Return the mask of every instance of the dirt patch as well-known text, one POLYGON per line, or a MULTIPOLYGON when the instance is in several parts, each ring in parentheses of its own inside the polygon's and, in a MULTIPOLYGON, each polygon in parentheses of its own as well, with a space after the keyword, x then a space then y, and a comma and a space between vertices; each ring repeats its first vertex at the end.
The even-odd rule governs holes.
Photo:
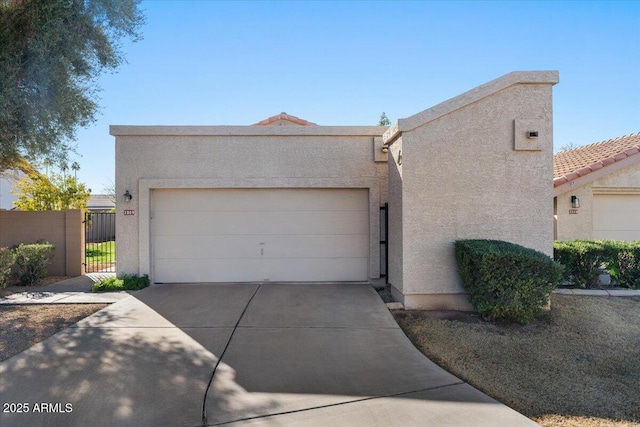
POLYGON ((37 291, 41 288, 47 285, 69 279, 74 276, 47 276, 40 281, 37 285, 33 286, 18 286, 12 285, 5 288, 0 288, 0 297, 4 297, 15 293, 26 292, 30 292, 37 291))
POLYGON ((60 331, 65 329, 85 317, 105 307, 109 304, 52 304, 48 305, 31 304, 27 305, 0 305, 0 361, 3 361, 23 351, 37 343, 60 331))
POLYGON ((474 315, 466 314, 451 318, 444 318, 416 311, 398 311, 393 313, 402 328, 416 346, 431 359, 462 379, 545 426, 563 427, 568 426, 640 426, 640 362, 640 298, 616 298, 552 295, 552 310, 526 326, 488 323, 474 315))

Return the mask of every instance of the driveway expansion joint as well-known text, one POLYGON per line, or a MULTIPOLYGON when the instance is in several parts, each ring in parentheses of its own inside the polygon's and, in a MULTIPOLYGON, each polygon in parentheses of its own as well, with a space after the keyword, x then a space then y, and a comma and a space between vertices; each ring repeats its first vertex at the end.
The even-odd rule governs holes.
POLYGON ((201 427, 211 427, 258 419, 285 415, 316 410, 321 409, 339 406, 343 406, 351 404, 385 398, 389 398, 398 397, 406 395, 424 392, 465 384, 465 382, 460 380, 452 383, 422 389, 396 393, 385 395, 373 396, 325 405, 321 405, 302 409, 274 413, 242 418, 210 424, 205 424, 201 427))
POLYGON ((223 358, 241 321, 254 298, 260 289, 262 285, 259 284, 247 302, 244 308, 235 324, 231 333, 228 338, 223 350, 222 351, 216 362, 204 393, 202 408, 202 426, 207 426, 207 396, 215 378, 215 374, 217 369, 223 358))

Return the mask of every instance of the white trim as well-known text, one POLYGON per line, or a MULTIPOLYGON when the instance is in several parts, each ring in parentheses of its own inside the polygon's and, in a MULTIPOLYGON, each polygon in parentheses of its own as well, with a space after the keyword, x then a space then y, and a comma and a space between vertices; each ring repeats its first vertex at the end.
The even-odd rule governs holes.
POLYGON ((640 195, 640 188, 636 187, 592 187, 593 194, 596 195, 640 195))
POLYGON ((259 126, 255 125, 251 126, 144 126, 110 125, 110 135, 117 136, 381 136, 388 127, 382 126, 259 126))

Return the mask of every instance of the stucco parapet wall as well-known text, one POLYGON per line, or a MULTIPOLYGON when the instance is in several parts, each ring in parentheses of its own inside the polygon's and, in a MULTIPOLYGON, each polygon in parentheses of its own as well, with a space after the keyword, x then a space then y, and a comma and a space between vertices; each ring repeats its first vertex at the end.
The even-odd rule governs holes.
POLYGON ((381 136, 388 127, 378 126, 277 126, 273 127, 263 126, 145 126, 111 125, 109 133, 113 136, 381 136))
POLYGON ((559 82, 559 71, 517 71, 512 72, 439 104, 407 118, 398 120, 384 132, 383 137, 385 145, 391 145, 400 136, 402 132, 409 131, 426 124, 471 104, 477 102, 498 92, 515 85, 524 84, 549 84, 554 85, 559 82))

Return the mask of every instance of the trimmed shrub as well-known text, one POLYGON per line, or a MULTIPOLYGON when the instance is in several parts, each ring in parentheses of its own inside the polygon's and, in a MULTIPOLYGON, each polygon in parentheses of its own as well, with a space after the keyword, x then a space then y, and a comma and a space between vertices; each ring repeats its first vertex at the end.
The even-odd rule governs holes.
POLYGON ((11 249, 7 248, 0 248, 0 288, 3 288, 7 286, 9 278, 10 278, 12 265, 14 264, 15 258, 15 253, 11 249))
POLYGON ((523 324, 529 323, 548 303, 551 292, 557 287, 562 277, 562 266, 543 253, 508 242, 492 240, 461 240, 455 242, 455 254, 464 289, 470 294, 469 298, 475 309, 484 317, 490 320, 514 321, 523 324))
POLYGON ((34 244, 21 244, 16 247, 15 252, 15 263, 17 274, 18 284, 22 286, 28 286, 36 284, 38 281, 47 276, 47 265, 55 253, 55 246, 46 242, 34 244))
POLYGON ((605 243, 611 248, 607 252, 608 256, 606 262, 608 272, 621 286, 633 289, 640 289, 640 241, 627 242, 625 241, 610 241, 605 243))
POLYGON ((612 257, 611 247, 606 245, 605 241, 579 240, 574 241, 558 241, 554 242, 554 259, 565 267, 565 276, 567 280, 572 279, 573 284, 578 287, 585 288, 591 288, 598 286, 598 276, 604 272, 603 268, 606 264, 607 260, 612 257))
POLYGON ((139 276, 135 275, 124 275, 120 278, 112 277, 94 284, 92 288, 93 292, 117 291, 130 290, 139 290, 148 286, 150 284, 148 275, 139 276))

